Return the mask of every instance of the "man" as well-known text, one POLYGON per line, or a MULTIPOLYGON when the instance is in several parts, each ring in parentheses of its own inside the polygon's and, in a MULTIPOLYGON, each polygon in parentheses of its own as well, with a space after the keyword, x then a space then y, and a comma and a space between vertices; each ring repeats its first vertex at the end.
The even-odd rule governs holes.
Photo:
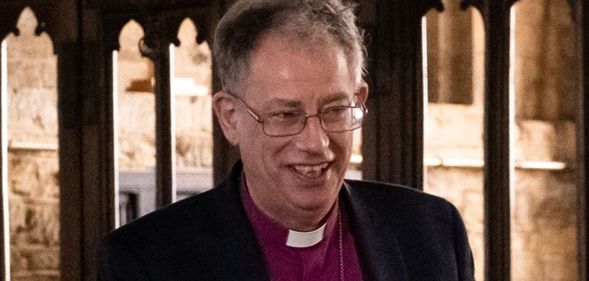
POLYGON ((239 147, 241 159, 224 182, 212 190, 179 202, 137 220, 113 232, 103 242, 98 254, 99 280, 422 280, 474 280, 472 257, 462 221, 456 209, 445 200, 402 186, 343 179, 351 155, 352 130, 359 128, 366 113, 367 85, 363 80, 364 48, 352 9, 336 0, 245 0, 235 4, 220 21, 215 38, 214 55, 223 90, 214 95, 213 106, 222 129, 229 142, 239 147))

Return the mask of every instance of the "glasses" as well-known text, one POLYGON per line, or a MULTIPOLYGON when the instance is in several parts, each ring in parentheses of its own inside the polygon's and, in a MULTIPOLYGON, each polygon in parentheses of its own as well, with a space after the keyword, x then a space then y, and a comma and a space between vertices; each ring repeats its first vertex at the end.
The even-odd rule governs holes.
POLYGON ((257 122, 261 123, 264 134, 273 137, 281 137, 297 135, 303 131, 309 118, 315 117, 319 118, 321 126, 326 132, 342 132, 355 130, 361 127, 364 118, 367 113, 367 109, 363 106, 333 106, 324 108, 315 114, 308 114, 304 111, 300 110, 282 110, 261 115, 257 113, 243 100, 234 94, 229 94, 244 105, 248 112, 257 122))

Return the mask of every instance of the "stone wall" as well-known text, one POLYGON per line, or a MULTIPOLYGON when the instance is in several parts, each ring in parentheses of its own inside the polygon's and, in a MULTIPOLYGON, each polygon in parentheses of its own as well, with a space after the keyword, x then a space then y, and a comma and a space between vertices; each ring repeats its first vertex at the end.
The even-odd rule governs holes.
MULTIPOLYGON (((574 171, 564 171, 556 172, 550 171, 517 169, 512 212, 512 280, 524 281, 547 280, 577 280, 576 243, 576 191, 574 171)), ((477 280, 484 280, 484 222, 482 186, 482 169, 467 167, 441 167, 428 167, 428 179, 426 191, 444 197, 457 206, 464 219, 475 260, 477 280)))
POLYGON ((9 199, 10 209, 11 253, 11 263, 12 280, 16 281, 59 280, 59 199, 58 176, 58 161, 56 151, 15 150, 9 153, 9 184, 11 191, 9 199))

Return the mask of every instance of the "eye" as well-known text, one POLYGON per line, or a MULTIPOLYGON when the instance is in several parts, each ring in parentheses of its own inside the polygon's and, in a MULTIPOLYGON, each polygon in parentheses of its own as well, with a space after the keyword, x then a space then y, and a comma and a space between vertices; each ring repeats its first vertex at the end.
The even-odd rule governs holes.
POLYGON ((293 111, 280 111, 271 114, 271 117, 285 119, 291 118, 295 117, 299 115, 299 112, 293 111))
POLYGON ((322 114, 330 116, 339 116, 344 114, 348 112, 350 108, 349 106, 333 106, 335 107, 324 108, 326 109, 322 110, 322 114))
POLYGON ((272 122, 282 122, 280 123, 296 122, 302 118, 304 118, 304 112, 298 111, 280 111, 269 114, 268 120, 272 122))

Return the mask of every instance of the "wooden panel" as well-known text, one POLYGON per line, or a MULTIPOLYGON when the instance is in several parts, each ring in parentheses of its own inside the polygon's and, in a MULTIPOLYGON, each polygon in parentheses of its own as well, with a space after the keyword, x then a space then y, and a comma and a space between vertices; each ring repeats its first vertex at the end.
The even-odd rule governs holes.
POLYGON ((157 158, 156 163, 156 206, 160 208, 175 201, 176 195, 176 171, 175 130, 175 125, 173 116, 174 108, 174 98, 171 93, 170 60, 169 44, 160 47, 160 55, 154 58, 155 78, 156 112, 156 154, 157 158))
MULTIPOLYGON (((213 116, 213 183, 215 186, 221 183, 230 171, 233 164, 240 158, 238 149, 226 140, 221 129, 216 116, 213 116)), ((214 34, 214 30, 223 13, 231 6, 234 0, 220 1, 215 14, 214 12, 211 16, 211 25, 209 26, 210 34, 214 34)), ((218 76, 216 68, 213 67, 212 92, 215 93, 221 90, 222 87, 218 76)), ((209 46, 213 46, 214 41, 209 41, 209 46)))
POLYGON ((79 61, 78 49, 75 43, 66 44, 60 43, 55 45, 58 58, 58 77, 68 77, 73 79, 58 79, 59 146, 60 194, 60 232, 61 280, 81 280, 82 257, 81 242, 82 234, 81 229, 84 204, 80 182, 81 177, 80 141, 79 125, 73 120, 77 119, 78 105, 77 97, 79 86, 76 82, 79 68, 79 61))
POLYGON ((403 184, 420 189, 423 187, 423 94, 421 40, 421 19, 429 9, 435 8, 442 9, 441 1, 399 1, 371 1, 361 2, 362 22, 370 24, 366 28, 370 40, 368 48, 369 60, 367 81, 370 87, 370 93, 367 104, 369 110, 363 132, 363 178, 368 179, 403 184), (376 20, 365 19, 371 14, 376 16, 376 20), (369 7, 365 5, 375 5, 375 7, 369 7))
POLYGON ((499 5, 490 5, 494 13, 487 25, 486 64, 485 99, 484 112, 484 155, 485 165, 484 170, 485 256, 485 280, 492 281, 510 280, 511 272, 511 263, 510 206, 511 164, 510 157, 510 123, 509 70, 509 18, 508 13, 499 14, 502 10, 496 10, 499 5))
POLYGON ((115 11, 120 12, 138 10, 149 10, 152 14, 160 12, 164 10, 179 9, 179 10, 196 7, 196 6, 203 7, 213 4, 219 1, 201 0, 85 0, 88 6, 94 9, 105 11, 115 11))
POLYGON ((0 3, 0 40, 4 40, 5 37, 10 33, 18 34, 19 32, 16 26, 17 21, 24 6, 22 3, 10 5, 7 3, 0 3))
POLYGON ((486 42, 485 65, 484 132, 484 157, 485 161, 484 174, 485 248, 485 281, 502 281, 511 279, 510 196, 512 165, 510 158, 510 131, 511 121, 509 83, 510 10, 515 0, 467 0, 462 3, 464 8, 472 5, 481 11, 485 24, 485 38, 486 42))
POLYGON ((580 108, 577 120, 577 139, 578 163, 579 167, 577 172, 578 178, 578 187, 577 191, 578 195, 577 222, 578 226, 577 230, 578 254, 578 280, 588 280, 589 276, 589 262, 587 256, 589 253, 589 233, 586 228, 589 227, 589 193, 587 190, 588 182, 587 177, 589 170, 589 159, 587 156, 589 145, 589 130, 587 127, 589 123, 589 40, 586 33, 589 29, 589 3, 586 1, 570 1, 573 9, 577 26, 577 33, 579 41, 579 49, 582 59, 580 74, 581 78, 579 101, 580 108))

